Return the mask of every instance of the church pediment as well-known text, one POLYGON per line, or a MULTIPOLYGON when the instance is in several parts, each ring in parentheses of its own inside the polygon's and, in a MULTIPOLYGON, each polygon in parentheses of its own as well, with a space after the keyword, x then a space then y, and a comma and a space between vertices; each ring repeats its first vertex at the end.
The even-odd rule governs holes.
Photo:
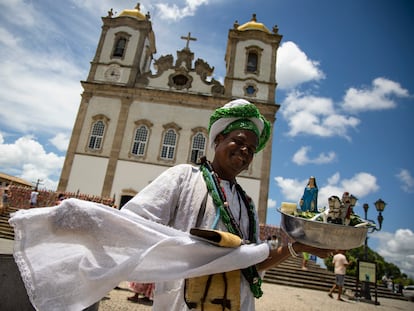
POLYGON ((154 61, 154 67, 157 71, 157 74, 156 72, 155 76, 159 76, 160 75, 165 71, 169 69, 173 68, 173 57, 171 54, 167 54, 169 55, 162 56, 158 59, 154 61))
POLYGON ((178 90, 189 89, 191 88, 193 80, 193 78, 189 73, 188 75, 188 71, 184 70, 184 68, 179 68, 179 69, 175 71, 175 73, 169 75, 168 80, 169 78, 168 85, 170 88, 174 88, 178 90))
POLYGON ((212 78, 214 71, 214 67, 210 66, 205 60, 199 58, 193 64, 194 58, 194 53, 190 50, 189 45, 190 41, 198 41, 192 37, 190 32, 187 36, 182 36, 181 39, 186 40, 186 44, 184 48, 176 52, 176 58, 174 63, 174 57, 170 54, 161 56, 153 61, 153 66, 154 72, 151 70, 145 73, 137 75, 135 87, 139 87, 163 90, 210 95, 224 95, 224 86, 218 81, 212 78))
POLYGON ((144 75, 137 80, 137 86, 181 91, 184 90, 188 92, 201 93, 212 95, 220 95, 224 93, 224 88, 220 82, 210 77, 214 74, 214 67, 210 66, 207 62, 200 58, 195 61, 193 67, 193 61, 194 55, 189 49, 184 49, 177 52, 177 57, 175 63, 172 55, 170 54, 163 56, 154 61, 154 65, 155 73, 150 72, 144 75))

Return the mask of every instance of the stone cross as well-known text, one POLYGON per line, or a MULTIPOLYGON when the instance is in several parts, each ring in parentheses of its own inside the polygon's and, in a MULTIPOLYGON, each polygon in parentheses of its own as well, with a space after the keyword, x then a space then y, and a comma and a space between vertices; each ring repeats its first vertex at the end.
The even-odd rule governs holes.
POLYGON ((188 41, 186 43, 186 47, 184 48, 188 50, 189 48, 189 43, 190 39, 192 41, 197 41, 197 39, 192 37, 191 36, 191 32, 189 32, 187 36, 181 36, 181 39, 188 41))

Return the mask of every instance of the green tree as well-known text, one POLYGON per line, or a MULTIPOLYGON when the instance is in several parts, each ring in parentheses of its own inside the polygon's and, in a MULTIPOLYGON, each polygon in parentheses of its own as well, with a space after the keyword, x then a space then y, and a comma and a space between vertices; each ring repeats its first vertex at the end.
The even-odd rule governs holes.
MULTIPOLYGON (((377 281, 381 281, 383 275, 387 275, 388 277, 393 279, 395 283, 400 283, 400 282, 404 285, 413 284, 414 282, 412 279, 408 278, 406 274, 401 273, 400 269, 394 264, 386 262, 383 257, 368 247, 367 246, 366 259, 365 258, 365 248, 366 247, 362 246, 357 248, 346 251, 346 256, 350 264, 347 268, 347 275, 357 277, 358 267, 358 260, 365 260, 376 263, 376 277, 377 281)), ((332 262, 333 257, 331 256, 323 260, 328 270, 333 271, 334 269, 332 262)))

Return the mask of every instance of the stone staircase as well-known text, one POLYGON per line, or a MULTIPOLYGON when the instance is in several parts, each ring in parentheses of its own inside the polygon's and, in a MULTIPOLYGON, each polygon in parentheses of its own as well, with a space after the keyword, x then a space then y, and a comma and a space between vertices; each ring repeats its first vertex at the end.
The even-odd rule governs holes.
POLYGON ((7 213, 5 213, 2 215, 0 215, 0 238, 14 240, 14 229, 10 225, 8 222, 10 215, 10 213, 16 212, 18 209, 13 207, 9 207, 7 213))
MULTIPOLYGON (((331 272, 312 261, 308 261, 307 266, 308 270, 302 270, 301 268, 302 258, 289 258, 275 268, 268 270, 265 275, 263 281, 269 283, 318 290, 328 292, 334 283, 335 281, 335 276, 333 272, 331 272)), ((399 295, 384 287, 378 286, 377 289, 377 297, 406 300, 406 297, 399 295)), ((355 277, 347 276, 346 275, 344 288, 346 292, 355 295, 356 287, 356 281, 355 277)), ((371 286, 371 296, 373 301, 375 298, 375 290, 373 286, 371 286)))

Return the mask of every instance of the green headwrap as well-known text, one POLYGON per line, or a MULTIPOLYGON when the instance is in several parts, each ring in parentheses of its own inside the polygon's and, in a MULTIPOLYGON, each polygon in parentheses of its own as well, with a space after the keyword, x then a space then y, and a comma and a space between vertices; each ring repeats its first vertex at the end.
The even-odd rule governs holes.
POLYGON ((220 108, 216 109, 210 118, 209 129, 211 143, 213 143, 216 136, 220 133, 228 133, 234 130, 243 129, 251 130, 256 133, 259 139, 259 143, 257 148, 256 153, 262 150, 265 146, 270 137, 270 133, 271 129, 270 122, 265 119, 256 106, 243 99, 239 99, 231 102, 220 108), (222 119, 228 119, 230 123, 226 124, 222 119), (264 128, 260 131, 261 126, 264 128))
POLYGON ((246 130, 250 130, 254 132, 257 136, 258 137, 260 137, 260 133, 258 128, 256 124, 252 121, 248 119, 239 119, 229 124, 226 128, 222 133, 225 134, 227 134, 235 130, 242 129, 246 130))

